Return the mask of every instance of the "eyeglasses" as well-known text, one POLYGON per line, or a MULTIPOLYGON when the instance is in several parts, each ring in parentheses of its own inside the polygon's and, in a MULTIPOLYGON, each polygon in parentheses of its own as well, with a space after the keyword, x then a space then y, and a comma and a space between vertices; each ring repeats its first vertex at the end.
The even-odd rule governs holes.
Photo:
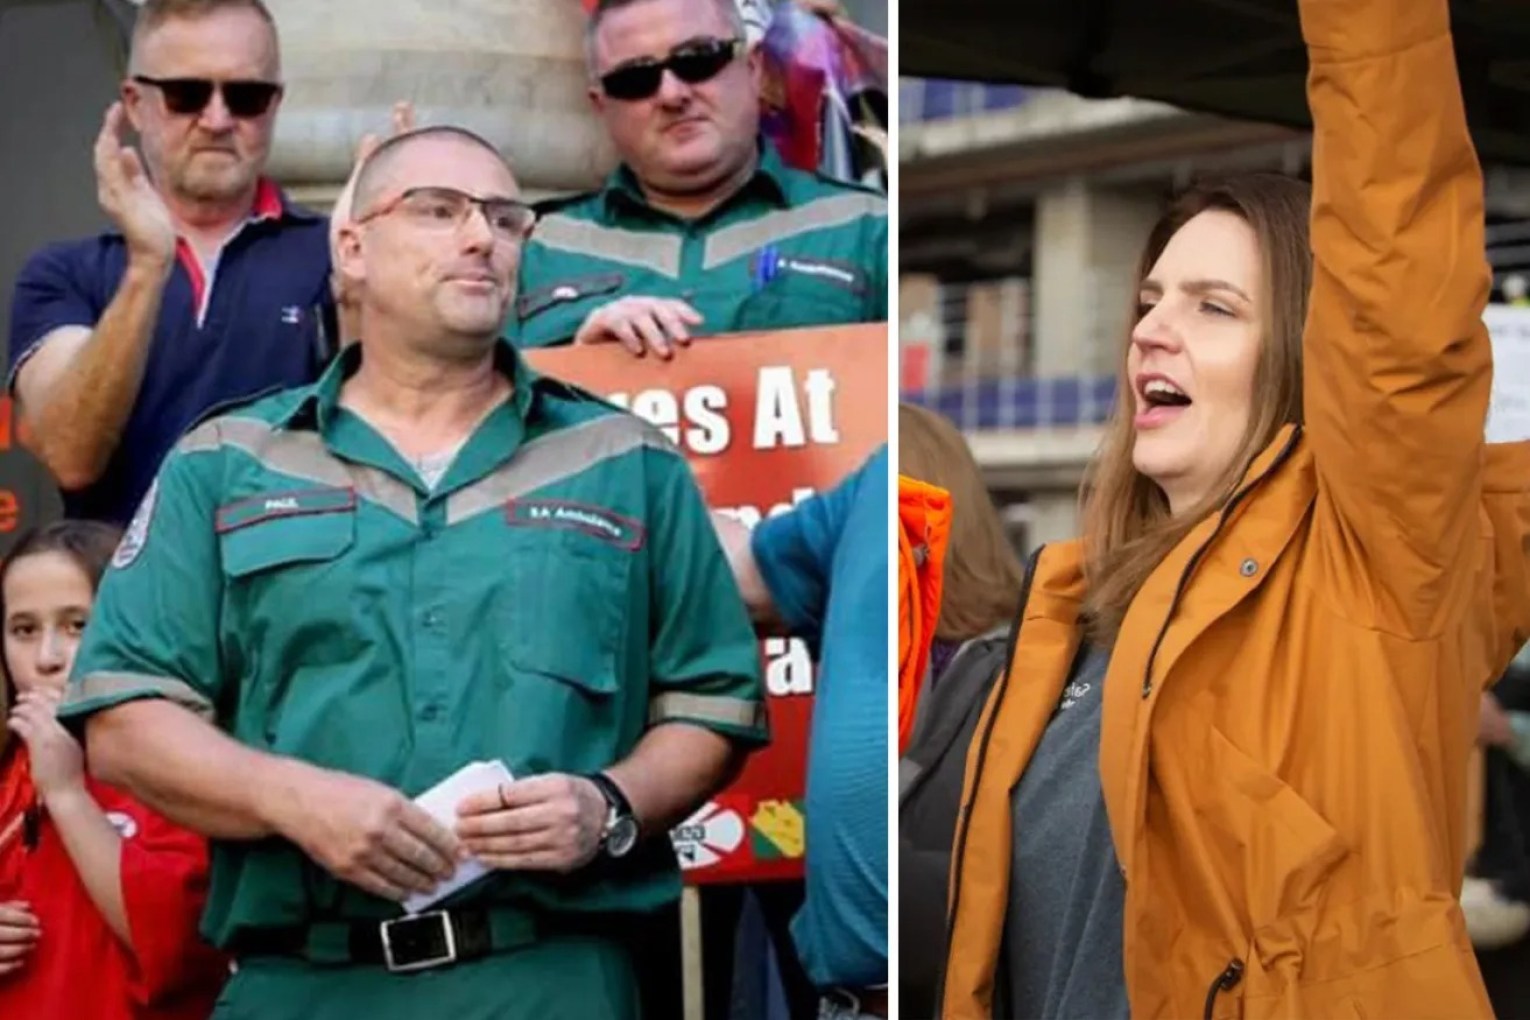
POLYGON ((241 119, 252 119, 265 114, 275 99, 284 90, 280 83, 250 80, 220 82, 202 78, 155 78, 143 75, 134 75, 132 81, 160 89, 169 112, 179 115, 199 114, 207 107, 215 90, 221 93, 225 105, 231 115, 241 119))
POLYGON ((698 84, 714 78, 735 59, 742 46, 742 41, 736 38, 723 40, 714 39, 684 44, 676 48, 664 59, 643 58, 619 67, 601 76, 599 81, 604 93, 614 99, 626 101, 644 100, 652 96, 659 90, 665 69, 687 84, 698 84))
POLYGON ((479 198, 453 188, 428 186, 408 189, 398 196, 358 218, 356 223, 363 223, 397 211, 422 228, 442 231, 458 229, 464 224, 475 207, 481 210, 492 231, 499 239, 517 243, 524 241, 530 234, 537 216, 532 207, 518 200, 505 198, 479 198))

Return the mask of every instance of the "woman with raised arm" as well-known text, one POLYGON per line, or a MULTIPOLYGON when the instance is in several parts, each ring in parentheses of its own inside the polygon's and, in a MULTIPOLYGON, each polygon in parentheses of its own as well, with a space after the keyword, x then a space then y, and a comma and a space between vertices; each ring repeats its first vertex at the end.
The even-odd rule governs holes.
POLYGON ((1481 695, 1530 632, 1530 446, 1484 444, 1492 358, 1482 315, 1488 292, 1481 176, 1464 117, 1445 0, 1300 0, 1314 122, 1313 189, 1277 176, 1248 177, 1192 187, 1158 222, 1140 264, 1140 310, 1124 349, 1116 415, 1087 485, 1083 541, 1045 548, 1033 566, 1008 671, 991 696, 971 751, 954 851, 944 1018, 1461 1017, 1491 1015, 1457 903, 1466 849, 1466 771, 1481 695))

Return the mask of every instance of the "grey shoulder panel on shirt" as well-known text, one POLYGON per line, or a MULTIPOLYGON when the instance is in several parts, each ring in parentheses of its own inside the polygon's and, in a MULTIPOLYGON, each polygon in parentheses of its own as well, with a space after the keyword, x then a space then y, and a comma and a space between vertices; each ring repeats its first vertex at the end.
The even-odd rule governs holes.
POLYGON ((447 500, 447 524, 453 525, 499 507, 519 496, 589 470, 607 461, 638 449, 654 449, 679 455, 672 443, 652 425, 627 413, 612 413, 548 433, 526 443, 505 464, 478 481, 452 494, 447 500))
POLYGON ((231 449, 239 451, 253 459, 261 469, 326 486, 354 489, 358 496, 382 507, 411 524, 418 522, 415 492, 407 483, 375 467, 343 461, 330 453, 317 432, 279 428, 258 418, 227 415, 206 421, 189 432, 176 446, 175 452, 185 454, 231 449))
POLYGON ((703 269, 709 269, 724 264, 760 248, 807 232, 838 227, 869 217, 886 217, 887 201, 880 195, 847 189, 838 193, 826 195, 796 206, 767 213, 754 219, 722 228, 707 237, 703 255, 703 269))
POLYGON ((532 235, 532 243, 552 250, 583 257, 632 265, 669 278, 679 278, 681 269, 682 241, 680 235, 656 231, 640 231, 611 226, 561 213, 555 213, 539 221, 532 235))

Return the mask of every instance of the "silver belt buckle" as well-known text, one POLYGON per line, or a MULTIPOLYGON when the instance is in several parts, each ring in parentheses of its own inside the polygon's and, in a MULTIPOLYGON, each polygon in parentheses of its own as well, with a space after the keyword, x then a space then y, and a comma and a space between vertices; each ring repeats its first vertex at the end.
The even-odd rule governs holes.
POLYGON ((389 972, 402 973, 428 969, 453 963, 458 958, 454 932, 448 915, 444 910, 384 921, 379 926, 385 962, 389 972), (439 924, 439 935, 442 951, 416 957, 416 953, 424 950, 418 940, 434 937, 432 927, 439 924))

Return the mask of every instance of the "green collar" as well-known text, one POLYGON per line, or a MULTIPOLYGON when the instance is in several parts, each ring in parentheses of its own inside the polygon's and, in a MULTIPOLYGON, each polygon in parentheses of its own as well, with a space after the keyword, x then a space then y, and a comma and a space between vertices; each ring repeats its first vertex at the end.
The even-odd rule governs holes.
MULTIPOLYGON (((738 195, 754 189, 778 205, 785 205, 787 201, 786 168, 774 146, 762 137, 759 142, 759 160, 754 174, 735 195, 729 196, 719 208, 734 200, 738 195)), ((657 215, 668 216, 652 207, 645 196, 637 176, 624 162, 609 174, 599 192, 605 203, 608 212, 615 213, 623 206, 629 209, 637 209, 657 215)))

